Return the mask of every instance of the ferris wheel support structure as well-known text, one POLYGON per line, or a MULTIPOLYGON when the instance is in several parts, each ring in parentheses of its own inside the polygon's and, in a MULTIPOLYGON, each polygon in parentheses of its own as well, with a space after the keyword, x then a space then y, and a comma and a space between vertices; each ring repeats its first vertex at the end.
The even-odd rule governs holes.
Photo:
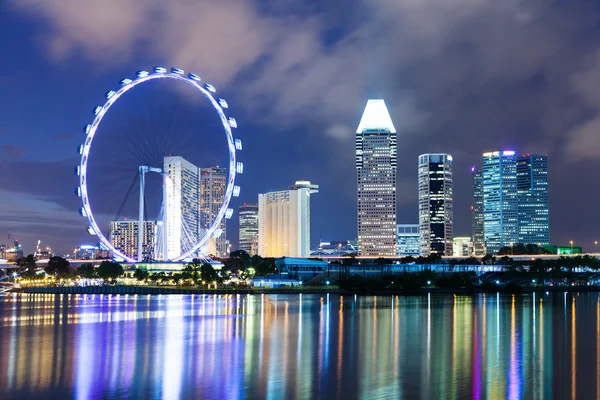
MULTIPOLYGON (((163 180, 165 179, 164 177, 165 173, 162 168, 158 168, 147 166, 139 166, 140 189, 139 202, 138 236, 138 246, 137 261, 139 262, 143 261, 143 238, 145 230, 144 229, 144 209, 145 203, 144 199, 145 191, 145 177, 146 173, 151 172, 155 172, 163 175, 163 180)), ((163 203, 166 199, 166 195, 164 187, 163 190, 163 203)))

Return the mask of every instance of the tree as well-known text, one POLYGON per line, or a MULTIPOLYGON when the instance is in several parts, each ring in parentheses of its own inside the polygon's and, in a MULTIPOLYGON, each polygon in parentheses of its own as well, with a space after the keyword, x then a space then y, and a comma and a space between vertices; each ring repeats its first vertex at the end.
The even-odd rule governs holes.
POLYGON ((121 264, 115 262, 109 261, 103 261, 98 268, 97 272, 99 277, 103 279, 116 279, 124 274, 124 270, 121 264))
POLYGON ((250 264, 250 255, 246 251, 242 250, 238 250, 230 253, 229 259, 223 260, 224 268, 236 274, 240 272, 245 270, 250 264))
POLYGON ((171 277, 171 278, 174 282, 176 286, 178 286, 182 279, 182 274, 178 273, 173 273, 171 277))
POLYGON ((513 263, 513 259, 510 257, 506 256, 502 256, 498 261, 499 264, 507 266, 512 264, 513 263))
POLYGON ((135 269, 134 274, 134 278, 139 281, 144 281, 148 279, 149 275, 149 274, 147 271, 139 269, 135 269))
POLYGON ((72 273, 69 261, 61 257, 57 256, 52 256, 49 260, 47 266, 44 270, 48 274, 57 277, 64 277, 70 275, 72 273))
POLYGON ((209 283, 211 282, 220 281, 220 277, 219 275, 215 270, 213 266, 209 263, 203 263, 200 269, 201 279, 209 283))
POLYGON ((406 256, 401 259, 401 264, 411 264, 415 262, 415 258, 412 256, 406 256))
POLYGON ((391 261, 382 257, 378 257, 378 258, 374 260, 375 264, 380 265, 384 265, 391 264, 391 261))
POLYGON ((462 261, 461 264, 466 265, 476 265, 480 264, 480 260, 475 257, 471 256, 470 257, 462 261))
POLYGON ((496 262, 496 257, 490 254, 486 254, 483 258, 482 256, 482 263, 487 265, 490 264, 495 264, 496 262))
POLYGON ((197 283, 200 278, 200 271, 201 263, 199 259, 193 259, 190 263, 186 264, 186 265, 182 271, 182 278, 191 280, 195 283, 197 283))
POLYGON ((81 265, 75 271, 76 275, 82 278, 92 279, 96 277, 96 268, 90 263, 86 263, 81 265))
POLYGON ((353 265, 356 264, 356 257, 354 254, 350 254, 352 255, 346 256, 342 259, 342 265, 348 267, 353 265))
POLYGON ((19 269, 22 271, 26 269, 32 269, 32 270, 36 268, 36 262, 33 254, 29 254, 29 255, 20 258, 16 260, 16 265, 21 268, 19 269))
POLYGON ((257 255, 251 257, 251 264, 256 271, 256 276, 265 276, 276 272, 276 267, 274 262, 274 258, 263 258, 257 255))

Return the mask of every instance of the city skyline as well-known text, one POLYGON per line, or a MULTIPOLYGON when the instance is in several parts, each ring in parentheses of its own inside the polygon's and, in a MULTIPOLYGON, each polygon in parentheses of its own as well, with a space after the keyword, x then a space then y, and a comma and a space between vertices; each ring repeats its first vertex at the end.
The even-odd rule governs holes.
MULTIPOLYGON (((572 2, 532 5, 525 11, 514 3, 503 8, 488 2, 465 5, 470 12, 461 13, 425 1, 411 9, 404 5, 348 3, 342 16, 328 4, 303 14, 294 8, 287 14, 274 9, 275 18, 264 18, 255 2, 228 5, 249 29, 249 34, 219 37, 207 44, 204 24, 176 22, 166 10, 177 11, 176 15, 194 15, 195 6, 176 3, 151 6, 156 15, 165 15, 165 24, 146 31, 130 12, 123 16, 121 36, 111 29, 110 4, 98 4, 99 13, 81 5, 71 7, 69 19, 56 1, 30 8, 27 1, 10 3, 0 18, 0 25, 8 32, 0 40, 7 57, 0 79, 4 114, 0 119, 0 243, 8 242, 8 229, 27 251, 33 251, 38 239, 66 255, 76 244, 96 244, 85 232, 86 224, 76 215, 79 200, 71 196, 76 183, 72 170, 83 127, 105 93, 138 69, 174 65, 201 73, 231 105, 244 140, 245 164, 241 196, 231 204, 234 209, 245 202, 254 202, 258 193, 276 190, 299 176, 319 183, 322 188, 313 205, 312 248, 320 236, 326 239, 356 238, 354 132, 367 98, 384 98, 398 132, 397 221, 414 221, 417 210, 413 161, 419 154, 445 152, 454 155, 454 234, 470 235, 471 178, 468 169, 487 150, 518 148, 520 152, 548 154, 559 168, 551 172, 549 201, 554 209, 572 209, 572 215, 555 214, 551 226, 552 242, 566 244, 571 240, 592 251, 596 239, 595 189, 576 202, 571 194, 580 190, 572 176, 591 182, 599 161, 595 126, 600 115, 600 104, 592 89, 598 69, 595 55, 597 30, 591 23, 594 14, 572 2), (399 15, 412 21, 441 18, 435 33, 422 28, 434 22, 404 26, 397 24, 399 15), (286 48, 295 47, 296 39, 306 47, 290 65, 286 48), (521 35, 519 41, 492 29, 499 24, 521 35), (331 35, 324 21, 335 15, 341 25, 330 28, 341 36, 331 35), (176 33, 196 38, 186 43, 171 41, 176 33), (277 45, 265 39, 275 31, 281 34, 277 45), (71 21, 84 21, 90 31, 82 32, 71 21), (233 42, 247 44, 242 52, 230 50, 233 42), (528 52, 531 42, 544 51, 528 52), (261 64, 257 60, 272 58, 278 62, 261 64), (508 61, 505 54, 513 54, 520 62, 508 61), (565 22, 558 27, 552 23, 557 17, 565 22), (385 39, 376 30, 388 29, 385 39), (394 52, 383 51, 394 42, 394 52)), ((147 96, 185 102, 185 95, 158 89, 147 96)), ((237 217, 228 222, 232 243, 237 243, 237 217)), ((114 218, 114 209, 105 211, 106 218, 114 218)), ((128 112, 137 109, 132 105, 123 109, 128 112)))

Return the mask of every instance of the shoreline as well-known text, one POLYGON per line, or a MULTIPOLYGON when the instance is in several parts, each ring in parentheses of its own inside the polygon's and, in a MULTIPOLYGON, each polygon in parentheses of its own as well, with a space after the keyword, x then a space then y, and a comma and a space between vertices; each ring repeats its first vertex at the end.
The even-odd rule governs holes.
POLYGON ((135 286, 89 286, 85 287, 28 287, 11 289, 3 293, 46 294, 97 294, 120 295, 167 295, 172 294, 183 295, 223 295, 294 294, 310 294, 323 295, 327 294, 346 295, 377 296, 389 295, 400 296, 416 296, 428 294, 451 294, 465 296, 484 293, 518 294, 572 292, 600 292, 600 286, 555 286, 523 287, 518 289, 501 287, 493 290, 483 290, 480 288, 464 289, 433 288, 417 290, 377 290, 355 291, 335 288, 329 289, 311 288, 301 289, 211 289, 135 286))

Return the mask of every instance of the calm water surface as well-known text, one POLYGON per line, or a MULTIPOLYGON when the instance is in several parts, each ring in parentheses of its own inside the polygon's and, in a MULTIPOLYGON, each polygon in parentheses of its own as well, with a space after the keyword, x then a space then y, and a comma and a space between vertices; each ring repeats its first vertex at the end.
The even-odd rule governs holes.
POLYGON ((600 346, 600 305, 598 293, 562 294, 543 295, 476 295, 472 296, 426 295, 419 297, 306 295, 200 296, 0 295, 0 398, 151 399, 316 399, 320 398, 345 399, 568 399, 600 399, 600 346))

